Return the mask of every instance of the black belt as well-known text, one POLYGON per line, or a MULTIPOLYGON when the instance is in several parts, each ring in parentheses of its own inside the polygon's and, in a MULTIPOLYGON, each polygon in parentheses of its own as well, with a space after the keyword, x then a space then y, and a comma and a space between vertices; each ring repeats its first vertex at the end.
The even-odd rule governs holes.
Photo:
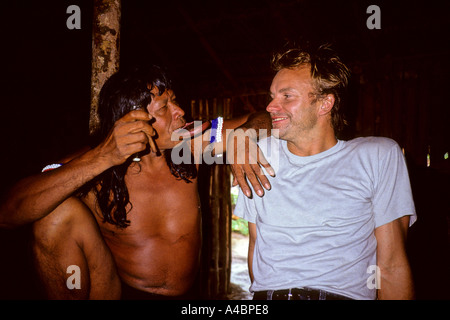
POLYGON ((281 290, 276 290, 258 291, 254 293, 253 300, 352 300, 351 298, 341 295, 328 292, 324 290, 314 289, 304 287, 306 288, 296 288, 281 290))

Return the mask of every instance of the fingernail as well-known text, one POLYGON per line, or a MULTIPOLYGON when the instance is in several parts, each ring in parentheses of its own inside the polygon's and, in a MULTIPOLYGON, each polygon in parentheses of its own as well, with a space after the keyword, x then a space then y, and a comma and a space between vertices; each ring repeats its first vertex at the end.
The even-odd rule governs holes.
POLYGON ((259 196, 262 197, 264 194, 265 193, 261 190, 258 190, 256 191, 259 196))
POLYGON ((272 189, 271 188, 271 185, 268 183, 267 183, 263 185, 265 186, 264 187, 268 190, 272 189))

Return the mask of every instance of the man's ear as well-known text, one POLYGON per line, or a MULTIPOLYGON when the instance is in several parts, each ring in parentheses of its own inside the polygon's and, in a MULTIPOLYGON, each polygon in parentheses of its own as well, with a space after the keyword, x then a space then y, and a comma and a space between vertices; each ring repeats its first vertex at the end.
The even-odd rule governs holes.
POLYGON ((325 97, 320 100, 321 104, 319 111, 319 115, 325 115, 331 112, 335 102, 335 98, 333 94, 327 94, 325 97))

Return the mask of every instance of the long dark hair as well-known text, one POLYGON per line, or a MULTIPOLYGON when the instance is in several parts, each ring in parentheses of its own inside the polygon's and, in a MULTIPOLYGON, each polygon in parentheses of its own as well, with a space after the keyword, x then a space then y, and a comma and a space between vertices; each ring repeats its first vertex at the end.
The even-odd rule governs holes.
MULTIPOLYGON (((135 69, 117 72, 106 81, 100 93, 98 110, 99 122, 98 128, 92 137, 92 143, 95 147, 108 136, 116 121, 132 110, 135 106, 145 108, 151 101, 153 95, 149 92, 155 85, 159 90, 160 94, 171 88, 171 82, 161 68, 153 66, 142 69, 135 69)), ((96 196, 98 205, 103 216, 103 221, 107 222, 122 228, 129 226, 130 222, 127 218, 127 214, 132 207, 129 197, 128 189, 125 182, 125 175, 132 161, 130 157, 125 163, 108 169, 93 180, 87 187, 82 190, 81 195, 85 195, 92 190, 96 196), (126 210, 129 203, 131 208, 126 210)), ((197 177, 197 170, 195 164, 183 164, 177 165, 172 163, 169 150, 164 150, 164 156, 172 174, 177 178, 189 182, 197 177)))

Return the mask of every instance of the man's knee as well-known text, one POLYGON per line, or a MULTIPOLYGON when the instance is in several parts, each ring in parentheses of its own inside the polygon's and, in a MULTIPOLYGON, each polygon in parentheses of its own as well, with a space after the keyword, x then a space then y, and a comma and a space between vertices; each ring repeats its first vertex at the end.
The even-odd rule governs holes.
POLYGON ((76 221, 76 217, 86 209, 81 201, 76 198, 69 198, 58 206, 55 210, 45 217, 35 222, 33 226, 33 242, 32 244, 36 270, 47 296, 53 299, 84 299, 88 297, 89 291, 89 275, 87 274, 88 266, 85 256, 72 232, 77 226, 76 221), (81 290, 70 290, 67 283, 71 266, 78 266, 82 272, 80 275, 81 290))
POLYGON ((87 299, 112 299, 120 297, 120 286, 114 262, 109 249, 106 245, 99 229, 97 222, 89 208, 78 198, 69 198, 56 208, 52 213, 33 224, 34 242, 33 246, 38 272, 46 284, 48 292, 56 291, 56 298, 64 297, 87 299), (68 288, 66 283, 69 277, 76 276, 78 271, 80 275, 81 290, 77 288, 68 288), (72 276, 68 272, 73 272, 72 276))
POLYGON ((33 235, 34 243, 46 246, 53 246, 58 238, 63 237, 67 239, 70 233, 70 230, 73 226, 73 221, 75 215, 79 214, 81 210, 86 210, 84 205, 79 199, 72 197, 66 200, 57 207, 56 209, 46 216, 37 221, 33 225, 33 235))

